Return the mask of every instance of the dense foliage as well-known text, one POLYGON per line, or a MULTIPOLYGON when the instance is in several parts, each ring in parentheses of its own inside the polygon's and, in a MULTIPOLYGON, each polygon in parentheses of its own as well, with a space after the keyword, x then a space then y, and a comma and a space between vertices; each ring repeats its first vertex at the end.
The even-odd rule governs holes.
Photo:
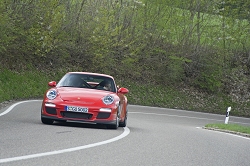
MULTIPOLYGON (((132 0, 22 0, 15 1, 10 0, 1 0, 0 5, 0 70, 7 69, 15 72, 37 70, 54 75, 59 72, 76 70, 81 71, 90 71, 110 74, 116 77, 121 84, 127 81, 143 85, 147 84, 185 89, 190 89, 211 95, 227 96, 231 102, 237 102, 242 105, 248 105, 249 99, 250 45, 249 39, 250 33, 249 7, 250 3, 246 0, 190 0, 186 1, 176 0, 144 0, 140 1, 132 0)), ((249 112, 248 108, 242 111, 249 112)))

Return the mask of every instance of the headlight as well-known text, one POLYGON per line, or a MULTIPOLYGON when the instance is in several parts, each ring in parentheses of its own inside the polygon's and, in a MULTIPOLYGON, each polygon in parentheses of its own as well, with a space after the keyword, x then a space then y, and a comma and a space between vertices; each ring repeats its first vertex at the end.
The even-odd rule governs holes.
POLYGON ((105 96, 102 100, 104 104, 109 105, 113 103, 114 101, 114 97, 109 95, 107 96, 105 96))
POLYGON ((49 90, 46 95, 49 100, 51 100, 55 99, 57 95, 57 91, 55 90, 49 90))

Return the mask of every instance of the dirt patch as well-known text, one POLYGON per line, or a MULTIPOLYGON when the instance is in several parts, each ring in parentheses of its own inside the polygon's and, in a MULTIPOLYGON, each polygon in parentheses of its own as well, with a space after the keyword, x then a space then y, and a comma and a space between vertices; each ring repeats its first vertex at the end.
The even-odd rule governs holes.
POLYGON ((0 104, 0 109, 2 109, 6 107, 10 106, 15 103, 19 101, 15 100, 11 100, 9 101, 5 101, 1 103, 0 104))
POLYGON ((8 107, 18 102, 28 100, 43 100, 40 98, 31 98, 29 99, 25 99, 15 100, 11 100, 5 101, 0 103, 0 110, 6 107, 8 107))

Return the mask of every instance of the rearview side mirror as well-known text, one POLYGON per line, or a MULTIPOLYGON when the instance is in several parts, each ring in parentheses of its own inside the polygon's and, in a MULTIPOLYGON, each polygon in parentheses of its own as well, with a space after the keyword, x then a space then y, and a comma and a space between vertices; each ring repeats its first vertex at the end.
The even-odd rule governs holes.
POLYGON ((57 83, 54 81, 52 81, 47 84, 51 87, 56 87, 57 83))
POLYGON ((119 88, 118 93, 126 94, 130 91, 126 88, 123 87, 119 88))

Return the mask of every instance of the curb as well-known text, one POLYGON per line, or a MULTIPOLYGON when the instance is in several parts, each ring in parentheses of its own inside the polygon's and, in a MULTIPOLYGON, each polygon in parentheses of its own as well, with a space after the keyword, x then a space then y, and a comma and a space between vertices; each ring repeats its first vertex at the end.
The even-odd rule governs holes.
POLYGON ((235 131, 225 130, 217 128, 205 127, 201 127, 204 129, 216 131, 228 133, 238 135, 245 137, 246 137, 250 138, 250 134, 238 132, 235 131))

